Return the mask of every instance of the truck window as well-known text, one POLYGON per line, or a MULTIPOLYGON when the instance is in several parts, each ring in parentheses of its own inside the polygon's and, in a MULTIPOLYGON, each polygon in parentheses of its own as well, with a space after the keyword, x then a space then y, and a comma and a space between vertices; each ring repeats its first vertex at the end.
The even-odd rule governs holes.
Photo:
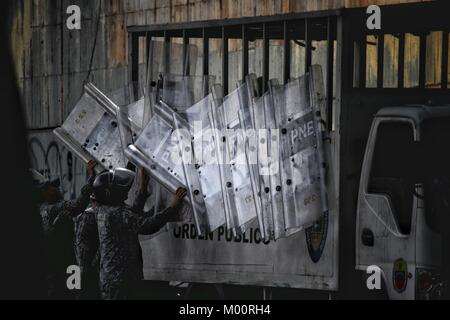
POLYGON ((412 209, 416 170, 417 169, 415 164, 417 143, 414 142, 413 129, 412 125, 404 122, 385 122, 380 124, 378 129, 369 183, 369 193, 380 194, 384 194, 388 196, 393 206, 393 213, 400 230, 404 234, 409 234, 411 230, 411 225, 412 209))
POLYGON ((429 227, 438 233, 442 227, 449 224, 446 220, 449 216, 450 190, 450 150, 447 146, 450 139, 450 118, 427 119, 421 126, 421 149, 419 161, 421 165, 419 170, 421 174, 424 185, 426 221, 429 227))

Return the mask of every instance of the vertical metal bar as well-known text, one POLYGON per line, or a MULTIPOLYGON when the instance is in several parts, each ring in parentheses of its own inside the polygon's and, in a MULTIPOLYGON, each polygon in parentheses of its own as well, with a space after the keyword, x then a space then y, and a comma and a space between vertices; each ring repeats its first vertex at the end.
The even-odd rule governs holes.
POLYGON ((206 29, 204 28, 202 29, 203 45, 203 75, 205 75, 205 76, 209 74, 209 40, 206 29))
POLYGON ((337 74, 336 89, 335 134, 333 136, 333 142, 334 154, 333 158, 334 172, 339 182, 336 186, 335 193, 337 197, 336 207, 338 210, 338 218, 334 221, 338 224, 335 226, 336 230, 340 230, 337 243, 338 245, 337 251, 338 251, 336 264, 339 268, 338 276, 340 285, 340 290, 348 290, 350 286, 344 286, 351 281, 353 274, 346 271, 351 269, 353 264, 352 260, 353 254, 347 247, 355 243, 354 234, 352 227, 355 223, 355 218, 351 215, 345 214, 345 208, 348 208, 352 200, 345 192, 339 192, 342 190, 347 190, 349 181, 345 178, 352 169, 350 165, 352 140, 352 121, 355 117, 351 117, 354 113, 355 104, 352 100, 353 62, 354 57, 353 42, 354 38, 352 32, 359 19, 354 18, 350 15, 342 15, 337 17, 337 55, 336 59, 337 63, 336 74, 337 74))
POLYGON ((446 89, 448 84, 448 67, 449 67, 448 63, 449 51, 448 52, 449 46, 449 34, 448 30, 443 32, 442 47, 442 62, 441 87, 442 89, 446 89))
POLYGON ((309 32, 309 20, 307 19, 305 19, 305 73, 309 71, 309 67, 311 66, 312 57, 311 50, 311 38, 309 32))
MULTIPOLYGON (((132 84, 138 83, 139 79, 139 39, 138 34, 132 32, 128 34, 128 55, 129 55, 128 59, 129 63, 128 70, 129 76, 128 78, 133 88, 136 87, 132 84)), ((132 92, 136 94, 138 93, 132 92)))
POLYGON ((153 56, 151 51, 153 50, 152 40, 152 36, 148 31, 146 34, 146 75, 145 82, 144 93, 150 92, 150 86, 152 85, 151 82, 156 79, 152 79, 154 66, 150 63, 152 63, 153 56))
POLYGON ((328 131, 332 131, 333 115, 333 103, 334 67, 334 50, 333 29, 334 25, 331 17, 329 17, 327 23, 327 77, 326 81, 327 85, 327 114, 326 118, 328 131))
POLYGON ((225 27, 222 27, 222 46, 223 50, 222 63, 222 82, 223 90, 225 95, 228 94, 228 73, 229 69, 228 52, 228 38, 226 34, 226 30, 225 27))
POLYGON ((267 25, 265 22, 263 25, 263 58, 262 56, 263 62, 263 78, 262 76, 263 81, 262 86, 263 92, 266 92, 268 88, 269 74, 269 43, 267 25))
POLYGON ((354 67, 358 68, 355 70, 357 73, 355 78, 358 83, 355 83, 356 87, 363 88, 367 87, 366 86, 366 66, 367 62, 366 59, 367 39, 366 35, 363 31, 358 37, 357 56, 358 60, 356 66, 354 67))
POLYGON ((290 69, 291 65, 290 56, 291 52, 290 41, 288 26, 288 22, 286 20, 284 21, 283 22, 283 33, 284 45, 283 60, 284 74, 283 72, 284 79, 284 83, 285 85, 288 81, 290 77, 290 69))
POLYGON ((148 32, 146 32, 146 62, 148 66, 149 61, 151 46, 152 37, 150 33, 148 32))
POLYGON ((419 88, 425 88, 426 76, 426 46, 427 48, 426 39, 426 34, 421 34, 420 37, 420 44, 419 65, 419 88))
POLYGON ((188 38, 186 29, 183 29, 182 33, 183 41, 183 74, 185 75, 189 75, 190 73, 189 63, 190 64, 189 60, 189 58, 190 60, 188 47, 189 43, 189 38, 188 38))
POLYGON ((398 88, 403 88, 404 86, 404 76, 405 60, 404 62, 405 54, 405 35, 406 34, 402 33, 399 36, 399 43, 398 64, 398 88))
POLYGON ((379 33, 378 37, 378 41, 377 64, 377 88, 383 88, 384 80, 384 35, 379 33))
POLYGON ((246 80, 245 79, 249 72, 249 51, 248 53, 249 46, 249 42, 248 37, 246 33, 246 25, 243 24, 242 27, 242 80, 246 80))
POLYGON ((163 53, 164 67, 164 71, 165 73, 169 73, 170 68, 169 63, 170 59, 169 54, 170 56, 170 36, 169 36, 167 31, 164 31, 164 44, 165 42, 163 53))

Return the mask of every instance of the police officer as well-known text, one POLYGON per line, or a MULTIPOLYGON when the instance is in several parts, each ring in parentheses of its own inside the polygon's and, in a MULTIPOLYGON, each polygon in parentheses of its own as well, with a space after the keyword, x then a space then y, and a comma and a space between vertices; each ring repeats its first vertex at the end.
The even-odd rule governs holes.
POLYGON ((35 170, 32 171, 34 183, 39 199, 39 207, 42 227, 44 234, 44 241, 46 256, 46 271, 47 289, 48 297, 54 299, 66 299, 73 298, 73 293, 67 288, 66 284, 67 276, 66 272, 68 267, 76 263, 75 259, 73 242, 74 238, 74 229, 73 218, 85 210, 89 203, 92 190, 92 185, 95 178, 94 168, 96 164, 95 160, 88 163, 88 183, 81 190, 81 194, 76 200, 64 201, 59 186, 60 184, 59 179, 50 181, 46 179, 35 170))
POLYGON ((179 221, 179 210, 187 191, 182 188, 178 189, 169 207, 156 215, 151 216, 143 211, 144 205, 148 195, 146 191, 148 181, 148 177, 142 169, 140 190, 132 208, 124 203, 128 197, 128 193, 136 176, 131 170, 118 168, 113 171, 107 171, 98 175, 93 184, 93 213, 97 223, 99 243, 100 263, 99 278, 101 297, 107 300, 136 298, 137 284, 143 279, 142 268, 142 260, 138 234, 151 234, 156 232, 168 222, 179 221))
POLYGON ((99 282, 99 266, 100 258, 98 248, 98 231, 95 216, 95 208, 90 207, 75 218, 75 252, 77 263, 80 268, 81 274, 81 290, 79 290, 77 298, 83 300, 93 300, 100 299, 99 282))
MULTIPOLYGON (((92 202, 92 206, 75 218, 75 250, 77 262, 81 270, 81 289, 77 298, 84 300, 95 300, 101 298, 99 284, 100 255, 99 248, 99 240, 97 223, 96 218, 96 208, 98 203, 94 194, 91 196, 92 202)), ((148 196, 147 191, 148 177, 143 169, 141 172, 140 186, 138 192, 131 210, 138 213, 142 211, 148 196)), ((137 256, 141 257, 141 252, 139 251, 137 256)), ((139 250, 141 246, 137 246, 139 250)))

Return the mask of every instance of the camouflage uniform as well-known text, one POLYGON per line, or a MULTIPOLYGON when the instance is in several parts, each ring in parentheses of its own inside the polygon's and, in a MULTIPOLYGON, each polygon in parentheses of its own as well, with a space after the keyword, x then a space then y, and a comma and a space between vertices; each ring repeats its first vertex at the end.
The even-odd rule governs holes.
POLYGON ((66 287, 67 274, 66 273, 67 267, 76 263, 73 244, 74 236, 74 229, 73 218, 79 213, 84 211, 89 203, 93 180, 91 177, 86 185, 82 188, 81 194, 77 199, 68 201, 61 200, 55 203, 43 203, 40 207, 40 213, 45 242, 47 269, 48 293, 49 297, 54 298, 70 298, 73 294, 66 287))
POLYGON ((141 249, 139 243, 138 234, 151 234, 156 232, 168 222, 176 213, 174 209, 169 208, 153 216, 144 213, 143 209, 147 195, 139 194, 136 199, 135 204, 132 208, 126 205, 118 206, 110 206, 100 205, 95 208, 96 214, 95 213, 98 228, 100 259, 100 287, 102 298, 107 300, 114 299, 124 299, 133 298, 136 289, 135 285, 143 278, 141 249))
POLYGON ((75 218, 75 252, 77 263, 81 270, 81 290, 78 298, 85 300, 88 299, 100 299, 99 285, 99 275, 98 277, 99 270, 98 231, 95 216, 95 211, 93 208, 89 208, 75 218))

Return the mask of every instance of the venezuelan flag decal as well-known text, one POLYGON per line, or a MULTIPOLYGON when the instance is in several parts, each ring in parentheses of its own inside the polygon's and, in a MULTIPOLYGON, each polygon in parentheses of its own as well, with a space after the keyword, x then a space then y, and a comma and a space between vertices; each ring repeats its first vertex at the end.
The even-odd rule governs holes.
POLYGON ((401 259, 397 259, 394 263, 393 274, 393 285, 395 290, 400 293, 405 291, 406 287, 407 287, 408 275, 408 270, 407 263, 405 260, 401 259))

